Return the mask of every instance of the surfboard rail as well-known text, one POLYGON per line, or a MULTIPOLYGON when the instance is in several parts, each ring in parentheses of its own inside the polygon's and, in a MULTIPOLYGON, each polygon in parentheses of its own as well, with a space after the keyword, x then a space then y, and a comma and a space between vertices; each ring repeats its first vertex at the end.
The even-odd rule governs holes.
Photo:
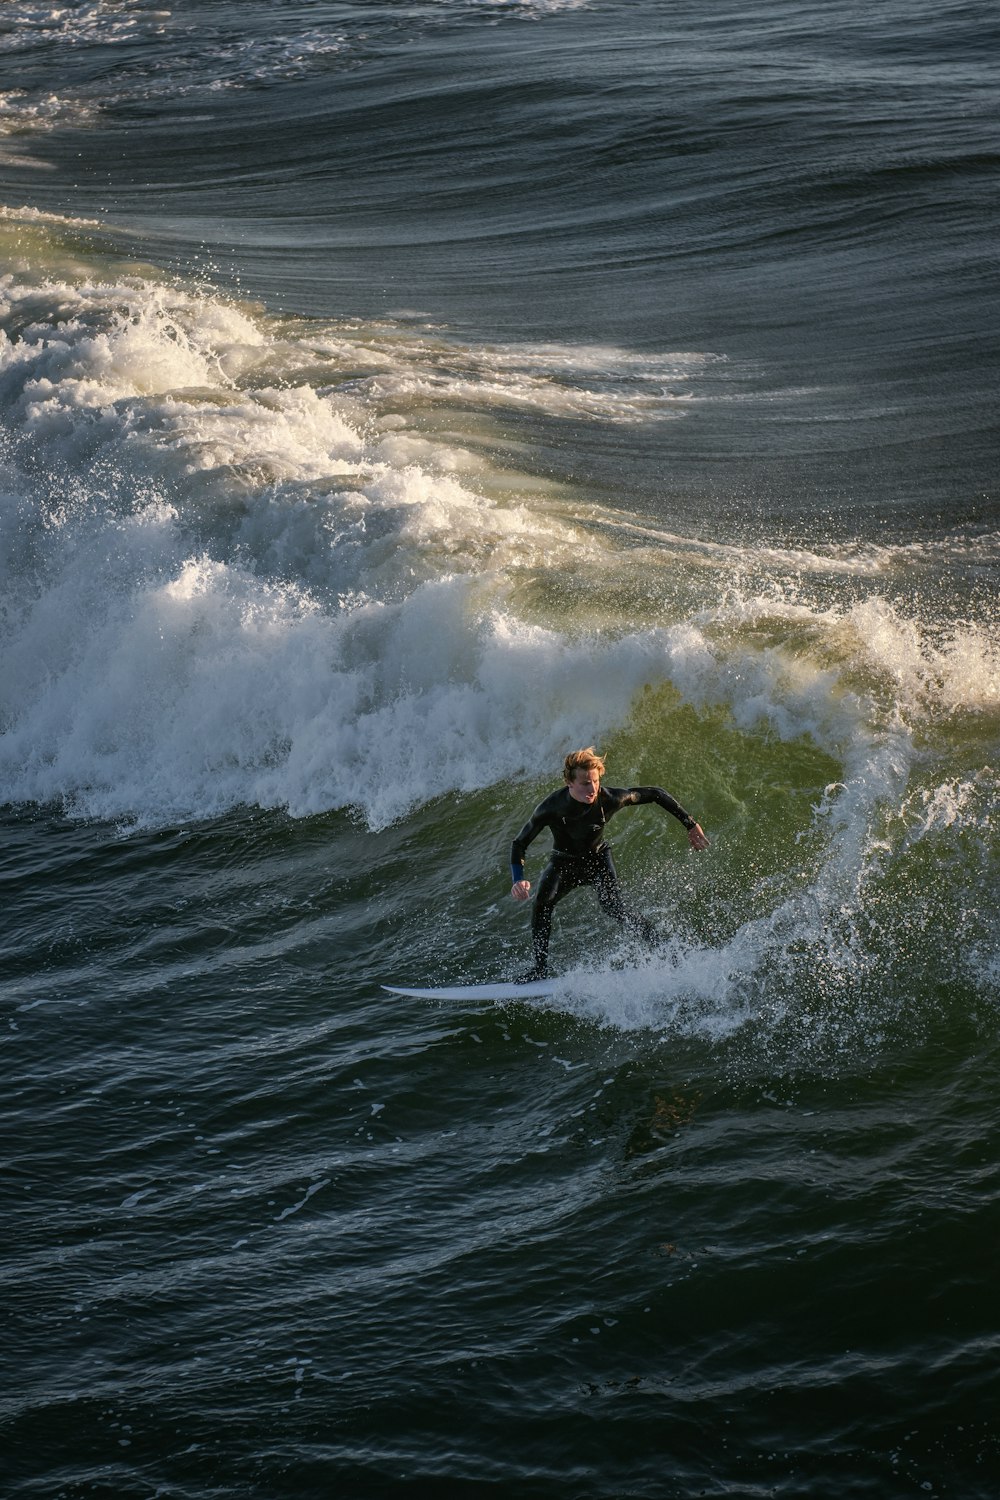
POLYGON ((382 989, 389 993, 406 997, 442 1000, 456 1000, 483 1001, 550 997, 555 991, 555 981, 551 979, 521 983, 511 982, 434 987, 412 987, 383 984, 382 989))

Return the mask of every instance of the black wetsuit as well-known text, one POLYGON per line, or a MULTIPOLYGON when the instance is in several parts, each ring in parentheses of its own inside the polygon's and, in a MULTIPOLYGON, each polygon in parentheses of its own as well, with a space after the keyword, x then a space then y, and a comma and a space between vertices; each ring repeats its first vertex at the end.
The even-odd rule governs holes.
POLYGON ((553 848, 550 861, 542 875, 535 895, 532 930, 536 974, 545 975, 553 909, 564 896, 581 885, 594 885, 601 909, 618 922, 637 931, 646 942, 656 937, 650 922, 624 905, 604 828, 609 819, 625 807, 654 802, 676 817, 689 830, 697 823, 666 791, 659 787, 613 788, 601 786, 596 801, 589 804, 576 800, 565 785, 542 800, 513 841, 511 851, 511 871, 514 884, 523 879, 524 858, 529 845, 545 827, 552 830, 553 848))

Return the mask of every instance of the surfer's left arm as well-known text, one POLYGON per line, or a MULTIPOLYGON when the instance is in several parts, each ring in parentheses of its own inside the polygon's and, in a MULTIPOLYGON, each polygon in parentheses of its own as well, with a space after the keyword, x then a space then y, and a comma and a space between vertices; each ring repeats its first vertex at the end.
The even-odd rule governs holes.
POLYGON ((632 787, 625 795, 623 805, 629 803, 636 805, 654 802, 680 821, 687 831, 689 844, 693 850, 702 851, 709 847, 709 842, 700 825, 663 787, 632 787))

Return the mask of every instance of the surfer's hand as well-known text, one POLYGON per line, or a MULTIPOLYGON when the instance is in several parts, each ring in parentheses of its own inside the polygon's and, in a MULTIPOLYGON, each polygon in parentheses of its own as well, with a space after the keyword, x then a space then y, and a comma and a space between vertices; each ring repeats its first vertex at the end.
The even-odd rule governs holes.
POLYGON ((527 880, 522 880, 512 885, 511 895, 517 901, 523 901, 528 899, 530 895, 531 883, 527 880))
POLYGON ((709 842, 700 825, 696 823, 688 830, 689 843, 693 849, 701 851, 706 850, 709 846, 709 842))

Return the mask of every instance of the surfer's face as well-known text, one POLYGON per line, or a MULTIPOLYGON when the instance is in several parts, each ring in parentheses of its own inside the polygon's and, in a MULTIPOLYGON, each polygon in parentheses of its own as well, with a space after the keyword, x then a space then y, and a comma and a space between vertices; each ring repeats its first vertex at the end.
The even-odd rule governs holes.
POLYGON ((596 769, 580 769, 575 772, 573 779, 567 784, 570 795, 576 800, 586 804, 591 804, 596 800, 600 789, 600 775, 596 769))

